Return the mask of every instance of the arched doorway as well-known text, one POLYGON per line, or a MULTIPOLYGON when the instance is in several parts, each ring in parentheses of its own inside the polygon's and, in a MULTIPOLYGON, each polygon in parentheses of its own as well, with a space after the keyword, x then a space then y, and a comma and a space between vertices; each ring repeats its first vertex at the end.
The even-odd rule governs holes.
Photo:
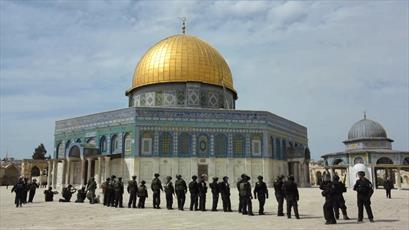
POLYGON ((80 160, 81 154, 79 146, 76 144, 75 143, 69 150, 68 155, 70 158, 69 172, 68 179, 67 183, 74 184, 81 184, 81 162, 80 160))
POLYGON ((390 158, 386 157, 380 157, 376 162, 375 170, 375 174, 376 188, 378 188, 380 186, 384 187, 383 186, 384 181, 388 178, 394 185, 396 183, 395 178, 395 173, 393 169, 393 162, 390 158))
POLYGON ((33 166, 31 170, 31 175, 32 177, 36 177, 40 176, 40 170, 37 166, 33 166))

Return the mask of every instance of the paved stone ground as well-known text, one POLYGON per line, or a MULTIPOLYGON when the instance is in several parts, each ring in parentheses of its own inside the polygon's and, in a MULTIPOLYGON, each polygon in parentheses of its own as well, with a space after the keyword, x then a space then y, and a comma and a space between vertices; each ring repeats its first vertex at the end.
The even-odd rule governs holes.
MULTIPOLYGON (((376 190, 373 196, 372 205, 376 223, 370 223, 366 218, 362 224, 356 224, 357 219, 356 194, 352 191, 348 191, 345 195, 349 214, 352 219, 348 221, 340 220, 337 225, 325 226, 322 211, 323 198, 318 188, 301 188, 299 207, 301 220, 291 219, 289 220, 285 217, 276 217, 276 211, 277 205, 273 196, 267 200, 266 209, 267 215, 250 217, 239 214, 235 212, 231 213, 217 212, 198 212, 171 210, 165 209, 164 196, 161 197, 162 201, 160 210, 152 209, 152 203, 151 196, 146 203, 148 208, 142 209, 119 209, 105 207, 100 204, 93 205, 86 203, 81 204, 73 203, 60 203, 55 201, 51 203, 44 203, 43 189, 38 190, 34 202, 17 209, 14 205, 14 193, 10 194, 10 188, 0 187, 0 229, 137 229, 254 229, 355 229, 409 229, 409 191, 392 191, 392 199, 386 199, 383 190, 376 190)), ((232 190, 232 208, 237 211, 237 192, 232 190)), ((253 199, 253 207, 256 214, 258 209, 258 202, 253 199)), ((211 199, 207 199, 207 207, 210 208, 211 199)), ((60 196, 56 195, 54 200, 58 200, 60 196)), ((125 194, 124 202, 129 198, 125 194)), ((269 194, 274 195, 271 189, 269 194)), ((187 206, 190 201, 187 197, 187 206)))

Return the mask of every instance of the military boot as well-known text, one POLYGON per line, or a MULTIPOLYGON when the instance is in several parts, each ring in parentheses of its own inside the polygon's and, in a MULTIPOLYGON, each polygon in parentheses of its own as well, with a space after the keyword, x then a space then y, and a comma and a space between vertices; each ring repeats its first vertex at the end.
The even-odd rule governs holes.
POLYGON ((350 220, 350 218, 345 214, 344 216, 343 214, 343 219, 346 220, 350 220))

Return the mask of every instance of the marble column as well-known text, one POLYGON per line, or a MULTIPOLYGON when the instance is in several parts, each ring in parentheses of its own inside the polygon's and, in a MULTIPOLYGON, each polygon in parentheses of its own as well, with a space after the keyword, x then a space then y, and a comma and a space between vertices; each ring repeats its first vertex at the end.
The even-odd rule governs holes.
POLYGON ((400 168, 397 168, 397 182, 396 180, 398 188, 399 189, 401 189, 401 179, 400 168))
POLYGON ((85 167, 86 159, 82 158, 81 159, 81 175, 80 173, 81 177, 81 186, 85 185, 87 182, 85 176, 85 167))
POLYGON ((110 176, 110 170, 111 172, 110 167, 110 157, 105 157, 105 178, 109 178, 110 176))
POLYGON ((70 184, 70 177, 71 171, 70 173, 71 169, 71 162, 70 158, 67 158, 66 165, 66 175, 65 175, 66 177, 65 184, 68 184, 66 185, 70 184))
POLYGON ((57 183, 58 169, 58 159, 55 159, 53 163, 54 163, 53 170, 52 179, 53 177, 52 181, 52 185, 54 189, 57 187, 57 183))
POLYGON ((103 159, 102 157, 98 157, 98 161, 96 162, 97 164, 96 177, 96 181, 99 186, 101 183, 101 175, 102 177, 101 173, 102 159, 103 159))
POLYGON ((49 159, 47 163, 48 163, 47 178, 47 187, 51 186, 52 180, 52 174, 53 160, 49 159))
MULTIPOLYGON (((86 183, 88 183, 88 180, 92 177, 91 173, 92 163, 92 159, 87 159, 88 161, 87 174, 86 183)), ((94 171, 95 173, 95 170, 94 171)))
POLYGON ((66 177, 67 171, 66 167, 67 167, 66 159, 63 159, 62 162, 62 173, 61 184, 63 187, 66 183, 66 177))

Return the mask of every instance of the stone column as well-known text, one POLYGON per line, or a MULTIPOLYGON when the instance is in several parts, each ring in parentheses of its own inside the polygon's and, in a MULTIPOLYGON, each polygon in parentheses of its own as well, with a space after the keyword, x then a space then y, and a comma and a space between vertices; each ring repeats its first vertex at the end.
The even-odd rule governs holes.
POLYGON ((58 170, 58 159, 55 159, 53 163, 54 163, 53 169, 53 173, 52 177, 53 175, 52 183, 54 190, 57 186, 57 182, 58 170))
POLYGON ((70 184, 70 177, 71 171, 70 173, 71 169, 71 166, 70 168, 71 162, 70 158, 67 158, 66 167, 66 175, 65 175, 66 177, 65 184, 70 184))
POLYGON ((397 168, 397 178, 398 176, 397 180, 397 184, 399 191, 401 188, 401 179, 400 168, 397 168))
POLYGON ((110 157, 105 157, 105 178, 109 178, 110 176, 110 170, 111 172, 110 167, 110 157))
POLYGON ((47 163, 48 163, 47 178, 47 187, 51 186, 52 180, 52 175, 51 171, 52 173, 53 160, 49 159, 47 163))
POLYGON ((101 175, 102 177, 101 173, 102 157, 98 157, 98 161, 96 162, 97 164, 96 177, 96 181, 99 186, 101 183, 101 175))
POLYGON ((86 184, 85 171, 85 165, 86 159, 82 158, 81 159, 81 175, 80 173, 81 177, 81 186, 85 185, 86 184))
MULTIPOLYGON (((86 182, 86 184, 91 177, 92 160, 93 159, 87 159, 88 161, 87 175, 86 182)), ((94 171, 95 173, 95 170, 94 171)))

